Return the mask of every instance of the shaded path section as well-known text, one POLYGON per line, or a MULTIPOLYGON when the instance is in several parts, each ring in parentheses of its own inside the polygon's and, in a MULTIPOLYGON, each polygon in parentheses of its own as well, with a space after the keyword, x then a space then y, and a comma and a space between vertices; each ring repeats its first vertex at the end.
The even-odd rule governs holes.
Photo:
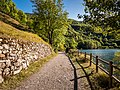
POLYGON ((69 60, 74 70, 74 79, 70 80, 70 81, 74 81, 74 90, 78 90, 78 83, 77 76, 77 72, 76 68, 70 58, 69 59, 69 60))
POLYGON ((68 59, 64 53, 59 53, 58 56, 57 56, 51 60, 40 69, 39 72, 36 73, 31 76, 25 81, 21 84, 21 86, 16 88, 15 90, 74 90, 74 82, 70 81, 70 80, 74 78, 74 74, 72 65, 71 64, 68 59))
POLYGON ((76 60, 77 62, 83 71, 85 75, 86 76, 82 76, 77 79, 81 78, 86 77, 88 82, 91 89, 92 90, 94 90, 92 86, 92 84, 89 77, 92 73, 92 72, 88 75, 83 66, 79 63, 77 59, 76 60))

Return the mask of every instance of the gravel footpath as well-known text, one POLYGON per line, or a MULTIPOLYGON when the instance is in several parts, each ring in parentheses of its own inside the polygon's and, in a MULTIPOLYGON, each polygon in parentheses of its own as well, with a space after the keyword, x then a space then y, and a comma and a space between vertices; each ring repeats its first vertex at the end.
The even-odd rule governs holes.
MULTIPOLYGON (((14 90, 88 90, 90 89, 85 89, 86 85, 83 85, 82 81, 79 78, 78 81, 78 89, 75 89, 74 86, 75 86, 74 84, 74 80, 72 81, 70 80, 74 79, 74 70, 68 58, 64 53, 60 52, 57 56, 44 65, 39 71, 31 76, 25 81, 20 84, 22 85, 18 87, 14 90)), ((87 86, 88 88, 88 85, 87 86)))

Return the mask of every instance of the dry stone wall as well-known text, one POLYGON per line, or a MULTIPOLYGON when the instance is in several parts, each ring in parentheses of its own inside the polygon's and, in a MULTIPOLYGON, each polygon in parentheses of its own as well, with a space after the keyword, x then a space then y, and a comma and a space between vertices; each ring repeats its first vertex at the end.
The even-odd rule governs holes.
POLYGON ((45 57, 51 54, 52 52, 52 50, 50 46, 46 44, 33 42, 27 42, 16 39, 10 38, 1 38, 0 36, 0 83, 2 83, 3 82, 5 77, 8 76, 14 75, 18 73, 23 69, 27 69, 30 63, 31 63, 37 60, 41 60, 40 59, 45 57))

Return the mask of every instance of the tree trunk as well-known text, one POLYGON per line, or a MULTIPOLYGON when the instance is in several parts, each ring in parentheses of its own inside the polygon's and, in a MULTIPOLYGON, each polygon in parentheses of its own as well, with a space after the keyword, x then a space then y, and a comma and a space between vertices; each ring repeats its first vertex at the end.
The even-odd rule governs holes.
POLYGON ((52 47, 53 42, 52 38, 52 34, 53 33, 49 32, 48 33, 49 37, 48 35, 49 41, 49 45, 50 43, 52 47))

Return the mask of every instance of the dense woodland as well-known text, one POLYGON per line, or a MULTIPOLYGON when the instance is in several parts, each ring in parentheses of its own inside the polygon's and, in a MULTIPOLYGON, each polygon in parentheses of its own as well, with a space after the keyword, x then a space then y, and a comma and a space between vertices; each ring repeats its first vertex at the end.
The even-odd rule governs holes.
MULTIPOLYGON (((95 1, 89 0, 84 0, 84 2, 85 10, 86 14, 82 16, 79 14, 75 16, 82 19, 83 17, 83 21, 77 21, 72 19, 68 19, 68 15, 67 11, 64 11, 63 8, 64 4, 63 4, 62 0, 30 0, 33 4, 34 10, 33 8, 33 13, 25 13, 22 11, 17 9, 15 3, 14 4, 12 0, 1 0, 0 3, 0 12, 8 15, 16 20, 20 22, 20 24, 26 26, 24 27, 25 29, 23 30, 37 34, 41 37, 52 46, 55 51, 61 50, 65 50, 66 48, 70 48, 75 49, 73 48, 84 49, 96 49, 101 48, 105 49, 112 48, 120 48, 120 1, 118 0, 98 0, 100 1, 94 0, 95 1)), ((0 20, 2 20, 1 17, 0 20)))

